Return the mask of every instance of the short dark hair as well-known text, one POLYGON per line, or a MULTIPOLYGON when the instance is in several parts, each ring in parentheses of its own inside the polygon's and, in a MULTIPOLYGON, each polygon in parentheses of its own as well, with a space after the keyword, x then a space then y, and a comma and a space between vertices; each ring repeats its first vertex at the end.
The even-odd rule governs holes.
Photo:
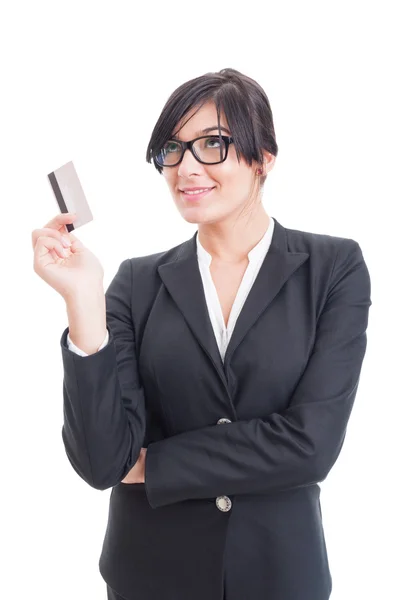
MULTIPOLYGON (((147 148, 146 159, 148 163, 159 153, 164 145, 171 137, 174 128, 187 113, 196 106, 200 109, 202 105, 209 101, 214 101, 217 110, 218 126, 220 126, 220 110, 224 112, 233 139, 238 161, 242 155, 251 167, 253 160, 262 165, 264 149, 276 157, 278 152, 278 147, 276 143, 272 112, 268 98, 261 86, 253 79, 232 68, 227 68, 217 72, 211 72, 187 81, 178 87, 169 97, 155 125, 147 148)), ((154 161, 155 168, 162 174, 163 169, 154 161)))

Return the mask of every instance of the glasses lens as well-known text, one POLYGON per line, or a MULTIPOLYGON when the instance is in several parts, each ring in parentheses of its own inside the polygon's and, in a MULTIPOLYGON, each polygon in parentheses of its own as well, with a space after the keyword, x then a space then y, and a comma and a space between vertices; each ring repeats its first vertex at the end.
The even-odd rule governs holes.
POLYGON ((217 163, 223 161, 225 157, 226 153, 226 145, 223 139, 217 136, 211 136, 199 139, 195 141, 194 146, 194 150, 200 160, 207 164, 217 163))
POLYGON ((156 157, 156 160, 160 165, 171 166, 175 164, 180 160, 182 152, 182 147, 179 142, 170 140, 165 144, 160 152, 156 157))

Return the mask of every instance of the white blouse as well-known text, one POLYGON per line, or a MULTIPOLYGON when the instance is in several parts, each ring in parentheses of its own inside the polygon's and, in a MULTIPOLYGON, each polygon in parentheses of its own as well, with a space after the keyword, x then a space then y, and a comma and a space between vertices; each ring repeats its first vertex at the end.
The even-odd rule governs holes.
MULTIPOLYGON (((215 285, 211 276, 210 267, 212 256, 202 246, 197 235, 197 250, 198 264, 203 284, 208 311, 222 359, 224 360, 226 350, 238 317, 246 299, 256 278, 261 266, 270 246, 274 229, 274 220, 270 216, 270 222, 266 232, 263 237, 253 249, 248 254, 249 263, 243 277, 232 307, 227 326, 225 324, 220 303, 215 285)), ((81 356, 87 356, 87 354, 77 347, 71 340, 68 333, 67 340, 68 348, 81 356)), ((108 342, 109 338, 108 330, 104 341, 98 349, 99 352, 108 342)))

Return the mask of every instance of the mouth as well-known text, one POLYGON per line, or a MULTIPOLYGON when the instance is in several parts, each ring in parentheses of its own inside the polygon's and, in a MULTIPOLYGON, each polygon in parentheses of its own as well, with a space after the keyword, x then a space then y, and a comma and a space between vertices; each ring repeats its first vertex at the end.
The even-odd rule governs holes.
POLYGON ((196 190, 192 192, 179 190, 185 200, 190 201, 196 201, 203 198, 209 194, 211 193, 211 191, 216 187, 214 186, 210 188, 203 188, 203 190, 196 190))

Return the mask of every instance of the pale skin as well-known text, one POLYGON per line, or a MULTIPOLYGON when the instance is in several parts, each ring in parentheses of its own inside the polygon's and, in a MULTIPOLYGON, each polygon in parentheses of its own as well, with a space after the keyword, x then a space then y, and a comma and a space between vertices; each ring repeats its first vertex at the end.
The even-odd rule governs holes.
MULTIPOLYGON (((163 168, 163 175, 167 183, 174 201, 182 217, 188 222, 197 224, 199 239, 202 245, 212 256, 210 271, 217 291, 226 325, 239 287, 248 264, 248 254, 264 235, 269 225, 270 221, 261 201, 258 169, 262 168, 265 175, 274 167, 275 157, 264 150, 264 161, 262 165, 255 163, 250 167, 243 159, 238 163, 234 145, 232 143, 225 162, 215 165, 204 165, 198 162, 190 151, 185 152, 182 162, 174 167, 163 168), (209 195, 198 201, 185 201, 179 189, 190 186, 195 187, 216 187, 209 195), (249 202, 253 202, 247 217, 245 210, 249 202), (255 184, 252 198, 248 197, 254 180, 255 184)), ((178 131, 177 138, 183 141, 189 141, 201 135, 203 129, 217 124, 217 115, 215 105, 208 102, 178 131)), ((125 483, 145 483, 145 461, 146 449, 143 447, 139 460, 123 481, 125 483)), ((220 125, 228 129, 225 116, 221 114, 220 125)), ((179 130, 179 124, 174 130, 179 130)))

